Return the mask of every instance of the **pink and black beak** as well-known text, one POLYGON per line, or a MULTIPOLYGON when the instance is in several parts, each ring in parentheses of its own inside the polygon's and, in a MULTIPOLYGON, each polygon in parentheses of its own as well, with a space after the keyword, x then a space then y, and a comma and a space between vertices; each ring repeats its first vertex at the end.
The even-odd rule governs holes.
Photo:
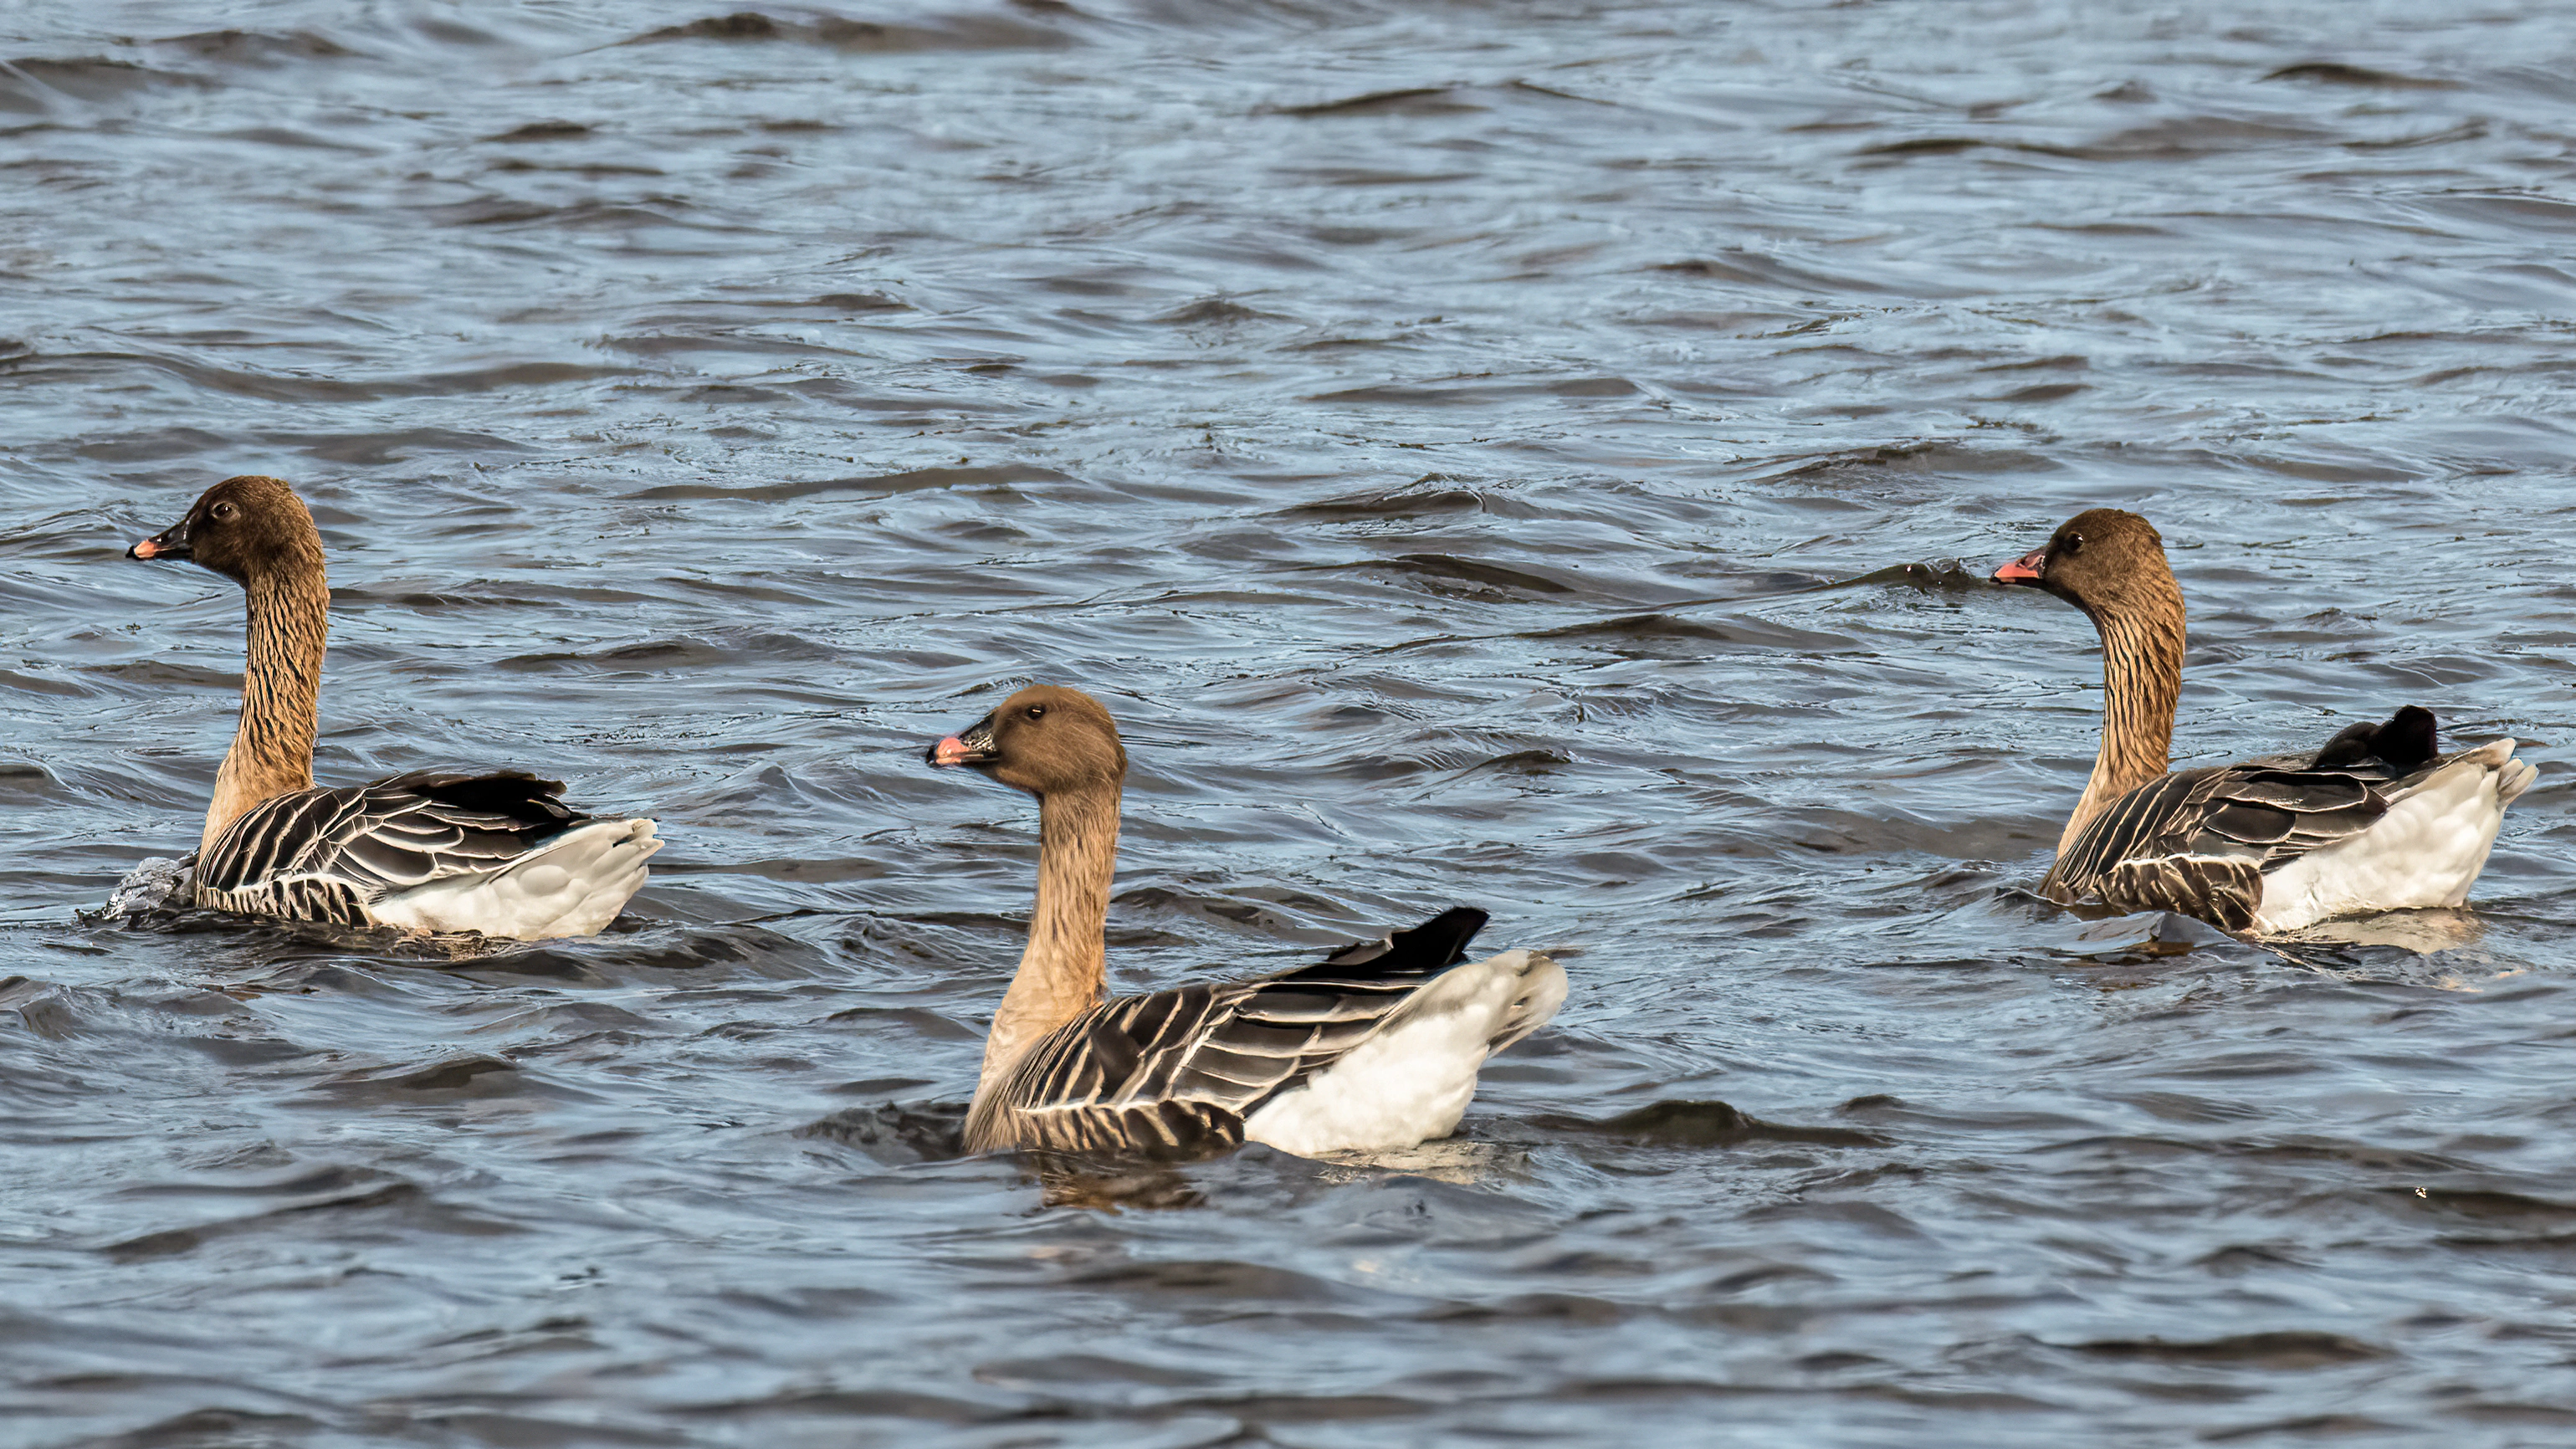
POLYGON ((935 766, 955 766, 980 767, 992 764, 1000 758, 995 738, 995 720, 989 715, 959 734, 944 737, 925 751, 925 761, 935 766))
POLYGON ((158 534, 135 543, 126 550, 126 557, 152 561, 172 560, 189 561, 193 559, 188 519, 183 520, 158 534))
POLYGON ((2001 566, 1990 576, 1997 584, 2042 586, 2048 550, 2042 548, 2001 566))

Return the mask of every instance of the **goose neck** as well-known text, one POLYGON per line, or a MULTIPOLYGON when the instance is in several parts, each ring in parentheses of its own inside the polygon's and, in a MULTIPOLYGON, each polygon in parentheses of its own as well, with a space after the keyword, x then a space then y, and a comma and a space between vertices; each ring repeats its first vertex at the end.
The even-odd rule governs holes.
POLYGON ((1114 783, 1080 790, 1051 792, 1041 798, 1039 876, 1027 947, 989 1035, 983 1075, 988 1082, 1034 1041, 1099 1003, 1105 984, 1105 925, 1114 870, 1120 811, 1120 788, 1114 783))
POLYGON ((236 818, 273 796, 312 787, 311 767, 317 726, 318 685, 327 642, 329 593, 319 565, 310 570, 253 577, 246 585, 248 627, 241 710, 236 734, 220 769, 200 848, 209 848, 236 818))
POLYGON ((2091 611, 2100 636, 2104 662, 2104 713, 2100 747, 2087 787, 2061 836, 2061 856, 2093 818, 2128 792, 2167 774, 2185 643, 2185 615, 2180 592, 2167 575, 2143 603, 2091 611))

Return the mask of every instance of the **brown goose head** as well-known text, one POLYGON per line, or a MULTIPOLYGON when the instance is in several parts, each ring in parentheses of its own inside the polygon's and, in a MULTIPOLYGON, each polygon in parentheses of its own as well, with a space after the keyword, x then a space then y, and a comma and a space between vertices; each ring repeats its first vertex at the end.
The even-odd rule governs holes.
POLYGON ((924 758, 933 765, 974 767, 1003 783, 1036 796, 1116 787, 1123 778, 1127 762, 1113 719, 1099 702, 1078 690, 1041 684, 1020 690, 976 724, 929 747, 924 758))
POLYGON ((2179 592, 2165 558, 2161 537, 2148 521, 2134 513, 2108 508, 2084 511, 2058 528, 2046 546, 1997 569, 1992 576, 1996 583, 2040 587, 2096 617, 2165 609, 2179 603, 2179 592))
POLYGON ((128 558, 191 561, 249 587, 256 580, 320 575, 323 564, 319 534, 307 508, 286 483, 274 477, 247 475, 227 479, 206 490, 179 523, 128 548, 128 558))

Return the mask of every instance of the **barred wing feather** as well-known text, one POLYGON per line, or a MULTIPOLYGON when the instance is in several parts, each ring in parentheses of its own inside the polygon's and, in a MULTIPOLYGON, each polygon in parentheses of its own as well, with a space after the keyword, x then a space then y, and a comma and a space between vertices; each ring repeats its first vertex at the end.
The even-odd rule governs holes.
POLYGON ((1193 986, 1107 1001, 1038 1041, 1015 1065, 1000 1091, 980 1103, 966 1134, 973 1151, 1005 1147, 1186 1157, 1222 1151, 1245 1141, 1245 1119, 1275 1097, 1295 1089, 1378 1034, 1421 988, 1464 960, 1464 948, 1487 919, 1482 911, 1457 907, 1414 929, 1343 949, 1316 965, 1238 984, 1193 986))
POLYGON ((363 786, 297 791, 265 801, 234 822, 200 861, 197 878, 198 902, 218 909, 360 926, 376 923, 371 908, 386 896, 446 879, 494 874, 589 819, 561 804, 562 784, 514 771, 479 774, 419 770, 363 786))
POLYGON ((2120 910, 2177 910, 2240 932, 2254 928, 2264 901, 2264 876, 2307 855, 2356 839, 2381 821, 2415 786, 2476 750, 2433 760, 2402 774, 2378 758, 2322 769, 2293 758, 2177 772, 2132 790, 2098 815, 2052 868, 2043 890, 2061 902, 2094 897, 2120 910))

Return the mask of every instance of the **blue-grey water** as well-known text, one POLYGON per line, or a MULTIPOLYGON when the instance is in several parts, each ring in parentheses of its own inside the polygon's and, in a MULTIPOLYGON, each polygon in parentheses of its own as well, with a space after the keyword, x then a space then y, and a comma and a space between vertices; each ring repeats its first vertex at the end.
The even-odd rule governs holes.
POLYGON ((0 1443, 14 1446, 1632 1445, 2561 1445, 2576 1441, 2576 993, 2571 991, 2576 505, 2576 10, 2559 3, 1671 3, 1076 0, 1073 4, 18 0, 0 35, 0 1443), (1458 901, 1494 912, 1483 944, 1580 947, 1559 1022, 1491 1067, 1459 1145, 1392 1164, 1317 1164, 1256 1149, 1170 1176, 1068 1181, 946 1151, 1028 902, 1034 812, 1006 789, 924 768, 918 750, 1032 679, 1091 688, 1122 717, 1134 763, 1111 953, 1122 989, 1279 968, 1458 901), (212 574, 119 557, 219 477, 256 470, 292 479, 322 520, 336 588, 318 773, 330 784, 436 763, 539 768, 593 809, 654 813, 670 846, 610 934, 450 961, 425 947, 206 921, 149 930, 79 920, 136 861, 193 843, 239 687, 240 596, 212 574), (2515 734, 2544 773, 2510 818, 2469 914, 2284 950, 2057 913, 2028 896, 2092 752, 2099 662, 2080 614, 1981 575, 2102 503, 2157 521, 2194 609, 2177 754, 2202 762, 2296 746, 2416 701, 2460 743, 2515 734))

